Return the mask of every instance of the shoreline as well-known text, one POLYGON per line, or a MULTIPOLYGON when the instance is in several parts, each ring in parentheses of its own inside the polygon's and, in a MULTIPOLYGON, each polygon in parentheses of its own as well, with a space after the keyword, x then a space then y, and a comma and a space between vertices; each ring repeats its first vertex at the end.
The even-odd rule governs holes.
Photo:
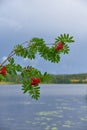
POLYGON ((6 82, 2 81, 1 80, 0 85, 5 85, 8 84, 6 85, 11 84, 16 84, 13 82, 6 82))

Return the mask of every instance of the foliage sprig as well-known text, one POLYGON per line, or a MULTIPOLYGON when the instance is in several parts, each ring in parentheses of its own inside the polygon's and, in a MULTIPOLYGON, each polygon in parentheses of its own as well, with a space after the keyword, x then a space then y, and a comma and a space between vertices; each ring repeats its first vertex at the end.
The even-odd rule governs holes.
POLYGON ((15 75, 20 74, 22 78, 22 89, 24 93, 28 92, 31 97, 32 98, 38 100, 38 99, 40 96, 40 88, 39 83, 43 82, 44 80, 48 80, 49 75, 48 75, 46 71, 43 75, 38 69, 37 69, 31 66, 26 66, 24 67, 19 64, 16 64, 15 62, 14 55, 18 56, 19 57, 27 58, 31 60, 36 58, 36 54, 39 53, 40 56, 46 60, 47 60, 54 63, 58 63, 60 60, 61 54, 68 54, 69 52, 69 47, 68 43, 70 43, 74 42, 73 37, 68 34, 62 34, 56 38, 53 45, 52 43, 50 47, 47 43, 46 45, 45 41, 41 38, 37 38, 37 37, 31 39, 29 42, 27 41, 22 44, 20 44, 16 45, 9 55, 8 55, 7 59, 4 60, 0 65, 0 80, 4 80, 8 75, 15 75), (3 66, 6 66, 4 67, 3 69, 3 66), (7 68, 5 69, 4 69, 5 67, 7 68), (27 44, 24 44, 25 43, 27 44))

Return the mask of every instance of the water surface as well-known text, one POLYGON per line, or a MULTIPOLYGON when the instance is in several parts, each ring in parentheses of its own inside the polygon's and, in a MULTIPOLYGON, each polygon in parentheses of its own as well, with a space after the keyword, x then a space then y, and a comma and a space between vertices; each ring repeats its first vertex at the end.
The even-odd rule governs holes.
POLYGON ((87 85, 77 84, 79 85, 73 85, 69 84, 67 85, 61 84, 57 85, 52 84, 48 85, 44 84, 45 85, 41 85, 41 96, 39 100, 37 101, 31 99, 28 94, 23 94, 21 89, 21 85, 1 85, 0 88, 0 130, 87 130, 87 85))

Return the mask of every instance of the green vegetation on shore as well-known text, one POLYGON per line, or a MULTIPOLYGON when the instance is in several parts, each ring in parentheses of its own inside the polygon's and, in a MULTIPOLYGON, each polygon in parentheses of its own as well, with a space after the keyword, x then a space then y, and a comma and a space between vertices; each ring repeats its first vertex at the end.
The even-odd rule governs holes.
POLYGON ((66 84, 73 83, 87 83, 87 73, 82 73, 84 74, 69 74, 55 75, 51 75, 51 82, 54 83, 62 83, 66 84))
MULTIPOLYGON (((84 74, 66 74, 56 75, 50 74, 50 80, 47 82, 45 83, 49 83, 64 84, 68 84, 72 83, 70 84, 75 83, 87 83, 87 73, 82 73, 84 74)), ((12 76, 8 75, 5 80, 5 81, 0 82, 0 84, 21 84, 22 82, 22 77, 19 75, 14 75, 12 76)))

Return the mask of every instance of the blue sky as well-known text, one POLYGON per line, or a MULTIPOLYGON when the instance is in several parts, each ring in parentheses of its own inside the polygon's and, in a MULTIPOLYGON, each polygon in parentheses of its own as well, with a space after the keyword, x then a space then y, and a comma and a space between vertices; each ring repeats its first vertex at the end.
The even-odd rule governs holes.
POLYGON ((47 71, 48 73, 59 74, 64 74, 83 73, 87 73, 87 63, 86 59, 87 51, 87 4, 86 0, 42 0, 44 1, 38 0, 7 0, 0 0, 0 61, 2 61, 9 53, 12 49, 15 44, 21 43, 34 37, 38 37, 43 38, 46 42, 47 43, 53 43, 55 38, 60 34, 63 33, 68 33, 73 36, 74 36, 75 42, 74 44, 70 44, 70 51, 69 55, 62 55, 60 63, 56 64, 48 62, 45 61, 38 56, 37 56, 36 60, 30 61, 17 58, 16 61, 18 61, 23 65, 24 65, 28 64, 40 69, 42 72, 47 71))

